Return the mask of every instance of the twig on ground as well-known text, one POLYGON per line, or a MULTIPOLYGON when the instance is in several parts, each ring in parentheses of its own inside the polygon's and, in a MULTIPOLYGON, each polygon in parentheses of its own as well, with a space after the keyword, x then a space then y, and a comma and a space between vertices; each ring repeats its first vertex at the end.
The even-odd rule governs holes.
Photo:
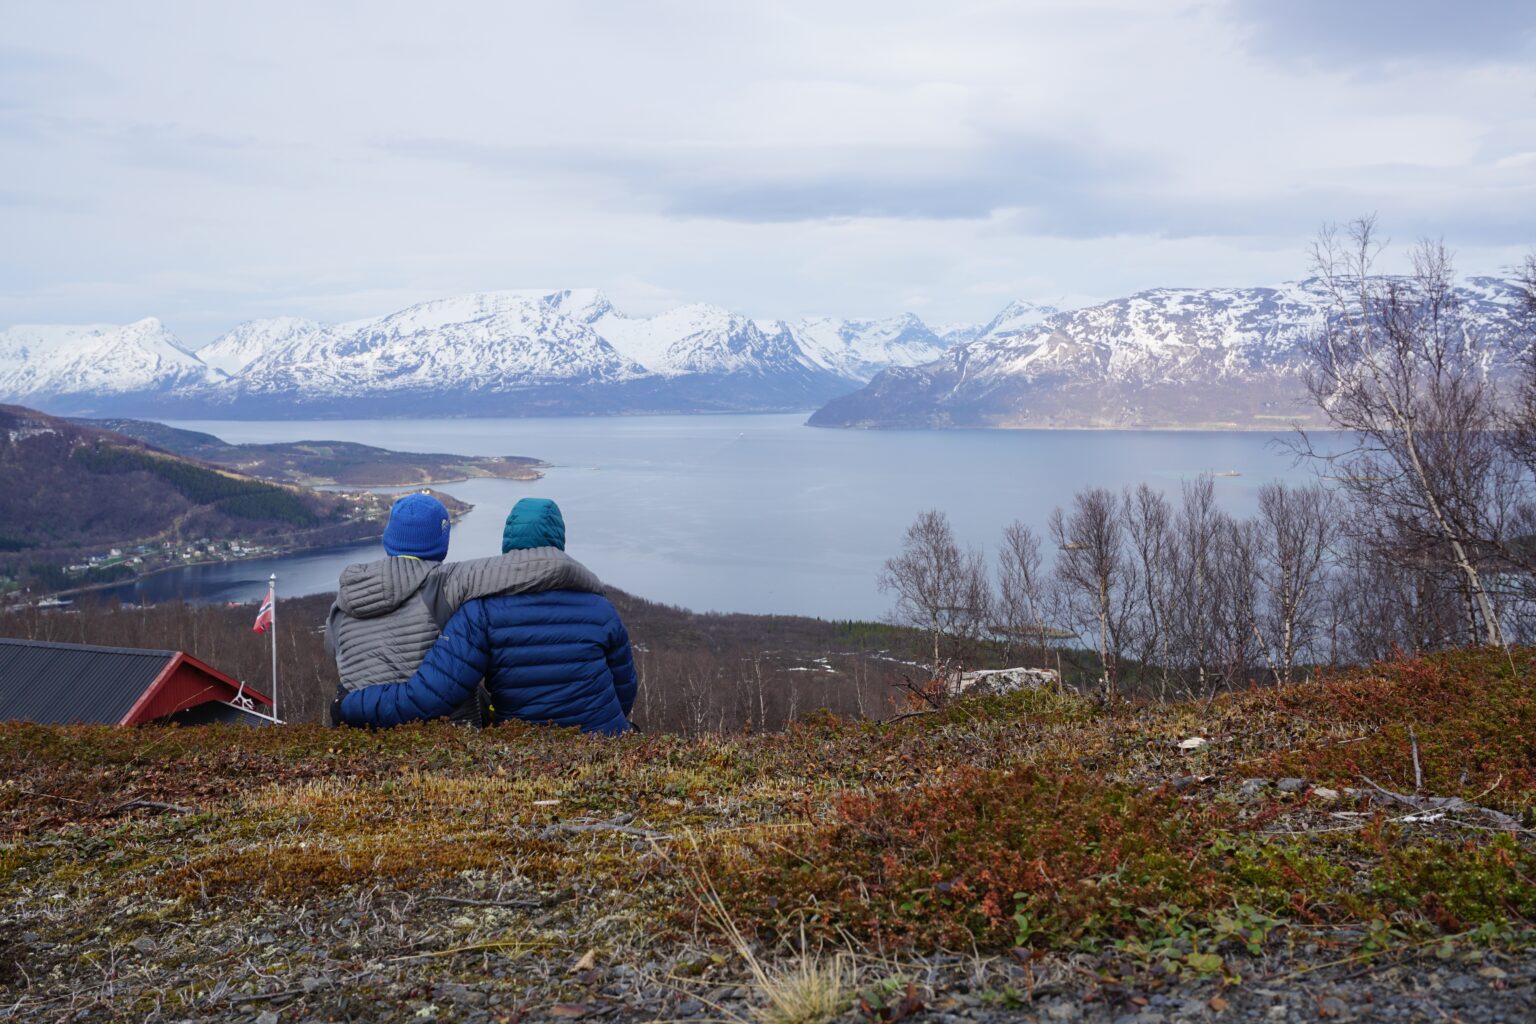
POLYGON ((465 898, 449 896, 430 895, 423 897, 424 901, 445 903, 458 906, 535 909, 541 909, 552 904, 555 900, 486 900, 465 898))
POLYGON ((227 1000, 232 1006, 254 1002, 265 1001, 301 996, 305 994, 303 987, 272 992, 255 994, 228 998, 227 1000))
POLYGON ((1382 787, 1366 776, 1361 776, 1363 781, 1388 801, 1419 809, 1447 811, 1473 811, 1484 815, 1509 831, 1525 832, 1518 819, 1513 816, 1469 802, 1459 797, 1412 796, 1393 792, 1382 787))
POLYGON ((115 806, 106 812, 106 816, 114 816, 118 814, 137 809, 152 810, 171 813, 186 814, 195 813, 196 809, 192 807, 158 801, 143 799, 133 799, 115 806))
POLYGON ((673 840, 673 836, 669 834, 631 826, 600 822, 587 824, 569 823, 558 823, 543 830, 546 837, 561 833, 587 833, 610 832, 652 840, 673 840))
POLYGON ((1419 749, 1415 732, 1411 724, 1408 728, 1408 734, 1410 739, 1415 785, 1415 793, 1420 792, 1423 787, 1422 772, 1419 749))
POLYGON ((25 789, 19 789, 15 791, 24 795, 44 799, 50 799, 80 805, 84 805, 89 802, 57 794, 43 793, 33 791, 25 789))
POLYGON ((665 833, 633 826, 629 824, 638 816, 635 812, 626 812, 611 819, 596 821, 581 820, 566 822, 556 822, 544 828, 540 834, 542 838, 552 838, 561 833, 579 834, 584 833, 611 832, 656 841, 672 840, 674 836, 665 833))

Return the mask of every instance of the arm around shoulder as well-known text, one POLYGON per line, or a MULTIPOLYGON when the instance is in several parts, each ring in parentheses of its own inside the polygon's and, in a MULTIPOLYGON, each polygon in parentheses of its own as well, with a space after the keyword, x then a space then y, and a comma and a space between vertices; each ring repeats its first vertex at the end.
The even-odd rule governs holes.
POLYGON ((454 615, 414 675, 408 681, 365 687, 347 695, 341 702, 341 716, 350 725, 387 727, 410 721, 444 717, 469 697, 489 666, 490 654, 483 605, 474 600, 454 615))

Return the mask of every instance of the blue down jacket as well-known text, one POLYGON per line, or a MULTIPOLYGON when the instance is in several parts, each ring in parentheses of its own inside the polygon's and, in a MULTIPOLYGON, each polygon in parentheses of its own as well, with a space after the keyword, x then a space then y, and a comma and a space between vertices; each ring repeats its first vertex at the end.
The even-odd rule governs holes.
POLYGON ((496 720, 518 719, 616 735, 625 731, 637 690, 637 678, 627 632, 614 606, 604 597, 596 593, 555 590, 541 592, 492 596, 469 601, 452 617, 410 681, 369 686, 347 694, 341 705, 341 716, 349 725, 389 727, 406 721, 444 717, 466 700, 483 677, 489 690, 496 720))

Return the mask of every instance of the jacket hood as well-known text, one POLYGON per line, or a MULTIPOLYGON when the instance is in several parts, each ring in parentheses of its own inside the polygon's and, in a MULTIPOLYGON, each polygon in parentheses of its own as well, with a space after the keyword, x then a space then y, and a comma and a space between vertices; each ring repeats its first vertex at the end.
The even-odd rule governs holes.
POLYGON ((502 544, 502 552, 550 547, 564 551, 565 545, 565 526, 562 513, 555 501, 539 498, 525 498, 518 501, 511 510, 505 523, 502 544))
POLYGON ((378 617, 392 612, 414 596, 432 572, 439 568, 440 563, 410 558, 391 557, 372 562, 351 564, 342 570, 338 586, 337 605, 344 614, 361 619, 378 617))

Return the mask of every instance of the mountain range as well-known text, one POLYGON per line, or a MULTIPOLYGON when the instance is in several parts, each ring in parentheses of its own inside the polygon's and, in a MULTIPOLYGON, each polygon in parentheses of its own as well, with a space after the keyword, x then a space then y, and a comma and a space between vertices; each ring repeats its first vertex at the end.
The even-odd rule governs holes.
MULTIPOLYGON (((19 326, 0 332, 0 399, 71 415, 240 418, 747 412, 815 409, 811 425, 886 428, 991 427, 1278 429, 1294 421, 1317 422, 1304 388, 1305 342, 1323 326, 1332 301, 1318 281, 1308 280, 1271 287, 1204 289, 1159 288, 1072 310, 1014 301, 986 324, 933 328, 911 313, 880 320, 813 318, 794 321, 755 319, 711 305, 686 305, 647 318, 624 314, 596 289, 488 292, 426 302, 380 317, 330 325, 286 316, 243 324, 193 353, 153 317, 123 326, 19 326)), ((1474 322, 1499 331, 1512 330, 1522 293, 1512 280, 1468 278, 1459 295, 1474 322)))
POLYGON ((379 416, 578 414, 649 412, 764 411, 810 409, 857 388, 886 367, 923 364, 941 355, 950 343, 911 314, 884 320, 757 320, 710 305, 686 305, 649 318, 625 315, 597 290, 489 292, 426 302, 384 316, 332 325, 289 317, 251 321, 193 352, 182 344, 154 317, 123 326, 18 326, 0 332, 0 398, 68 415, 249 416, 379 416))
MULTIPOLYGON (((1291 423, 1322 426, 1321 416, 1306 391, 1307 343, 1325 325, 1333 302, 1320 280, 1307 280, 1274 287, 1210 289, 1156 289, 1066 312, 1015 303, 970 341, 954 345, 938 359, 920 366, 888 368, 857 391, 834 399, 810 417, 810 425, 835 427, 936 428, 1286 429, 1291 423)), ((1518 338, 1522 290, 1513 281, 1477 276, 1457 290, 1461 308, 1475 328, 1501 338, 1518 338)), ((1489 371, 1495 377, 1512 371, 1521 353, 1489 346, 1489 371)))

